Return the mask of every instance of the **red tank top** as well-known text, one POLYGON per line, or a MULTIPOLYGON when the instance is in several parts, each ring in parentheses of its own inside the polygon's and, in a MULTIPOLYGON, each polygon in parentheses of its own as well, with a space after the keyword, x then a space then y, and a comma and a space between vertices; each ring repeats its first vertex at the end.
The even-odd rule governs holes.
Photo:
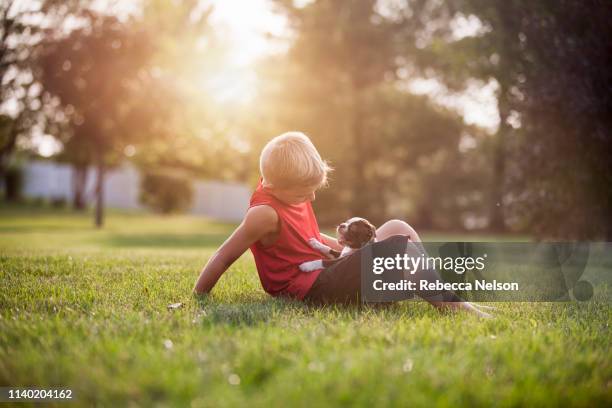
POLYGON ((271 194, 262 185, 261 177, 258 185, 251 197, 249 208, 259 205, 267 205, 273 208, 278 214, 280 226, 280 230, 277 240, 269 246, 263 246, 259 240, 249 248, 254 257, 259 277, 264 290, 272 296, 286 296, 302 300, 320 273, 321 269, 310 272, 303 272, 299 269, 299 265, 304 262, 318 259, 322 259, 322 255, 308 244, 308 239, 314 237, 321 241, 320 232, 310 201, 295 205, 289 205, 279 200, 271 194))

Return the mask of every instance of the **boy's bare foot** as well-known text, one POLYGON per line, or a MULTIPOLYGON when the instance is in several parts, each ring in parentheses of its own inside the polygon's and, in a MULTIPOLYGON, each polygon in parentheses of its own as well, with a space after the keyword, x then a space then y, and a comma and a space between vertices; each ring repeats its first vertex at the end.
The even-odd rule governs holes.
POLYGON ((476 308, 480 310, 497 310, 497 308, 495 307, 484 305, 477 304, 473 302, 466 302, 469 303, 476 308))
POLYGON ((470 303, 468 302, 435 302, 434 305, 435 307, 449 309, 453 311, 457 311, 462 310, 476 315, 481 318, 489 319, 494 318, 494 316, 481 310, 480 310, 470 303))
POLYGON ((478 317, 483 318, 492 318, 494 317, 490 314, 481 310, 473 304, 469 302, 461 302, 462 308, 467 311, 476 314, 478 317))

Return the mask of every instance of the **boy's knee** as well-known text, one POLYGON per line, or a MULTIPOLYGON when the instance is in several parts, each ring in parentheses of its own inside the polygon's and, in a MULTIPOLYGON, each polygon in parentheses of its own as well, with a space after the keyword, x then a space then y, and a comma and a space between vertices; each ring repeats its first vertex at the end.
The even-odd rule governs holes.
POLYGON ((406 222, 402 220, 398 219, 393 219, 387 222, 392 226, 392 228, 402 234, 409 235, 409 236, 416 235, 416 231, 406 222))

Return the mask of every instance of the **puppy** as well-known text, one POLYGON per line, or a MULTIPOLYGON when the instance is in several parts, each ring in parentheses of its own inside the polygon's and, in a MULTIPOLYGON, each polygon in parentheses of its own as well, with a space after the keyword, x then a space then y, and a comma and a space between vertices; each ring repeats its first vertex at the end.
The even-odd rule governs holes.
POLYGON ((376 230, 375 226, 365 219, 358 217, 354 217, 337 226, 336 230, 338 243, 344 247, 341 253, 320 242, 315 238, 311 238, 309 241, 310 246, 332 259, 323 259, 305 262, 299 265, 299 269, 305 272, 311 272, 315 270, 324 268, 334 263, 341 258, 350 254, 356 250, 371 242, 376 242, 376 230))

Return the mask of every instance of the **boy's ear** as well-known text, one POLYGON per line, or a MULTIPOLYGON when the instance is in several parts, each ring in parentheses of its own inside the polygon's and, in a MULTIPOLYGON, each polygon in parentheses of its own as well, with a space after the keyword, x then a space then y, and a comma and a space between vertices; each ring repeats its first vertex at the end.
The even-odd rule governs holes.
POLYGON ((273 187, 273 185, 270 181, 266 180, 262 175, 260 178, 262 186, 267 187, 273 187))

